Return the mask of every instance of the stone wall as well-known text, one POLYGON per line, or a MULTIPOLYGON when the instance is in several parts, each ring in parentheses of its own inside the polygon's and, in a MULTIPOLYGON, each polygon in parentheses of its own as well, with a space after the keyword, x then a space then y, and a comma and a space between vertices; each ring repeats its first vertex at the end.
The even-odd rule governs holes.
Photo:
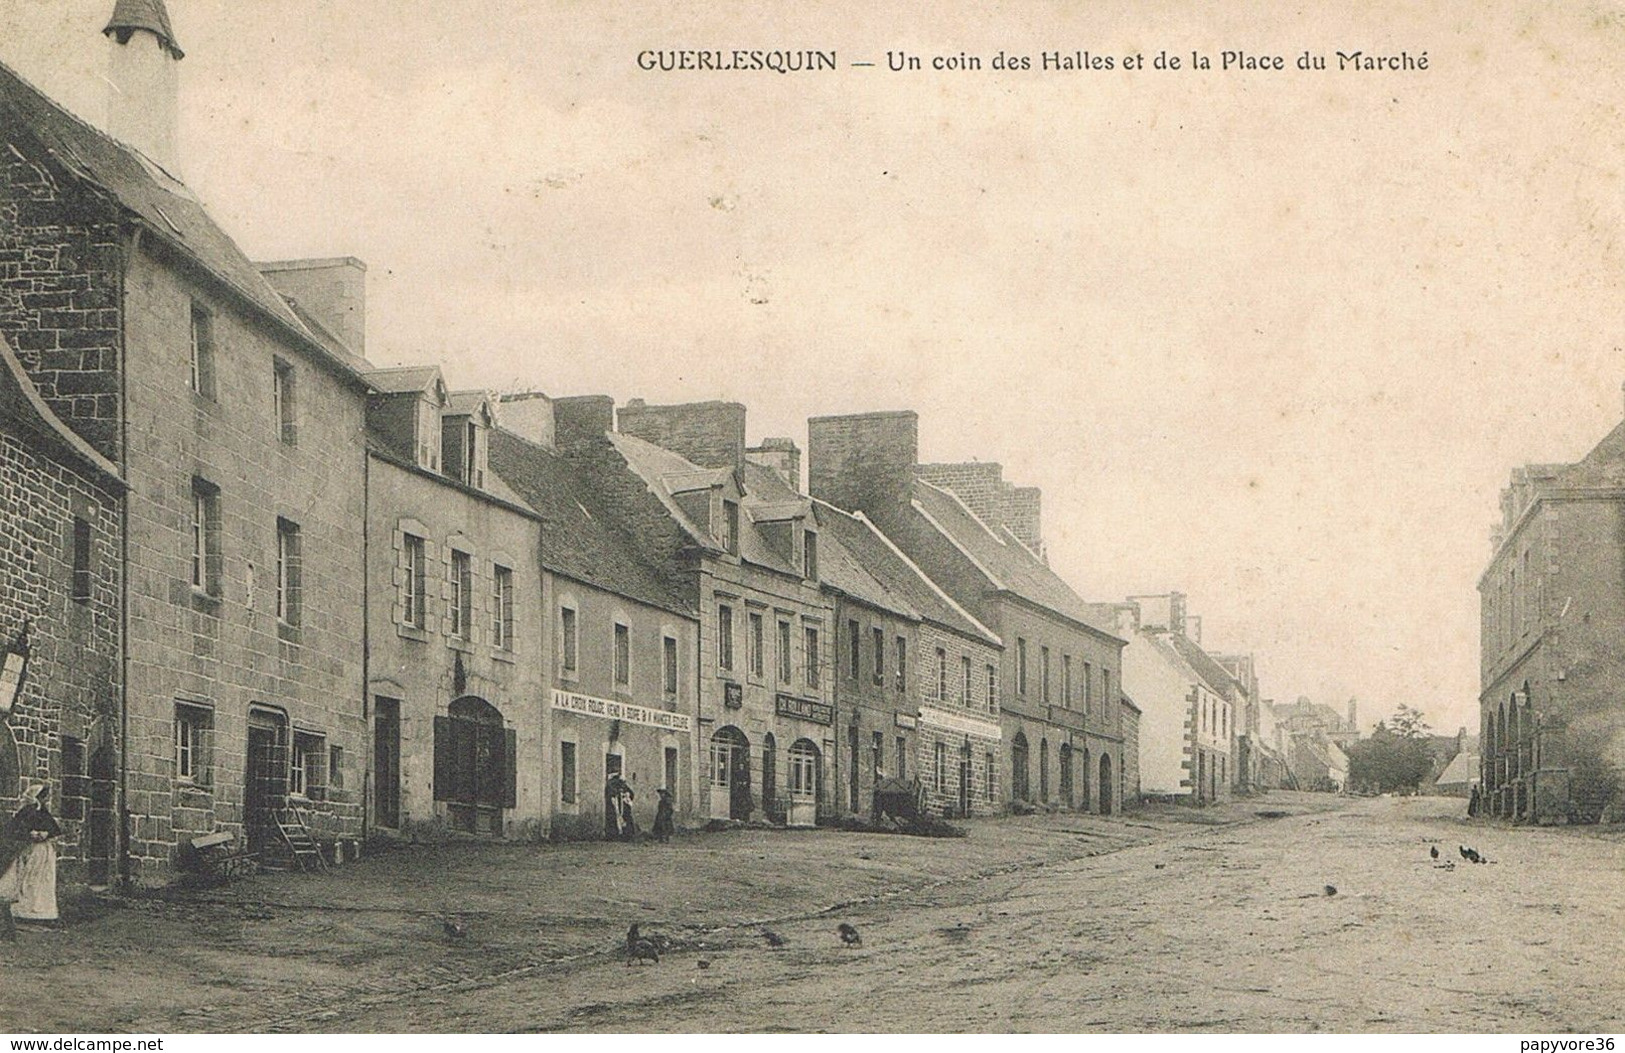
MULTIPOLYGON (((103 482, 72 467, 0 420, 0 583, 0 654, 4 654, 27 622, 30 654, 19 698, 0 731, 0 750, 16 746, 14 757, 0 756, 0 810, 9 815, 29 781, 43 781, 52 789, 48 801, 66 831, 60 846, 64 879, 111 880, 117 828, 116 803, 112 796, 102 798, 100 841, 92 852, 88 779, 92 757, 116 757, 120 747, 119 603, 121 584, 119 499, 103 482), (74 594, 75 517, 89 526, 89 591, 79 600, 74 594), (100 860, 101 872, 88 873, 91 854, 100 860)), ((98 789, 110 795, 115 787, 108 783, 98 789)))
POLYGON ((41 395, 57 416, 106 457, 116 462, 120 455, 119 372, 121 314, 120 275, 124 251, 112 208, 64 175, 20 129, 6 129, 0 151, 0 331, 11 344, 41 395))
POLYGON ((217 830, 243 835, 249 714, 266 713, 290 734, 307 734, 340 751, 341 767, 309 810, 319 840, 360 838, 368 741, 363 666, 365 452, 362 438, 364 391, 210 286, 193 280, 172 259, 143 250, 131 264, 126 292, 126 378, 129 408, 129 563, 128 806, 131 817, 130 853, 137 881, 163 880, 184 841, 217 830), (193 492, 198 485, 213 488, 216 496, 216 588, 194 588, 191 577, 193 492), (300 577, 297 616, 280 619, 276 609, 278 521, 298 525, 300 577), (198 776, 188 781, 176 773, 175 723, 181 705, 207 716, 207 741, 198 776), (208 311, 215 349, 212 394, 191 389, 189 334, 193 309, 208 311), (273 410, 271 386, 278 359, 292 372, 296 444, 285 443, 273 410))

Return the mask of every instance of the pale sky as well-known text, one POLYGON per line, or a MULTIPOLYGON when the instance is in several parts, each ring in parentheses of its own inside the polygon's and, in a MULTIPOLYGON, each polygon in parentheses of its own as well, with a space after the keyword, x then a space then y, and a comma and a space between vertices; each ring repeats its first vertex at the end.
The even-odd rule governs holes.
MULTIPOLYGON (((804 435, 808 415, 916 408, 924 460, 995 459, 1014 483, 1041 486, 1051 563, 1090 601, 1182 589, 1211 649, 1255 651, 1267 697, 1360 703, 1364 723, 1411 703, 1443 731, 1477 723, 1478 592, 1500 489, 1517 463, 1576 459, 1622 417, 1625 17, 1614 4, 1350 4, 1060 3, 944 5, 429 2, 425 0, 168 0, 181 47, 182 174, 252 259, 353 254, 368 262, 369 357, 379 363, 439 361, 453 385, 669 401, 726 397, 749 406, 751 438, 804 435), (835 73, 641 72, 641 48, 834 49, 835 73), (1085 50, 1118 58, 1112 72, 889 72, 886 52, 993 57, 1085 50), (1161 51, 1286 55, 1284 72, 1153 71, 1161 51), (1428 55, 1426 72, 1338 72, 1336 50, 1428 55), (1328 57, 1325 73, 1292 68, 1304 49, 1328 57), (1120 56, 1138 51, 1147 69, 1123 71, 1120 56)), ((0 59, 94 123, 104 120, 107 0, 0 0, 0 59)))

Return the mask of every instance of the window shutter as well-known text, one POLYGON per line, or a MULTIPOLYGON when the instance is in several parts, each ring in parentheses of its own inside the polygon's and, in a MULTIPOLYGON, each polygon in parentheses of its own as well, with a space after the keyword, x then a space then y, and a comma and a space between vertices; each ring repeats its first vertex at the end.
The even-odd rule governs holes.
POLYGON ((516 780, 517 750, 516 731, 512 729, 503 729, 504 745, 504 808, 513 809, 517 806, 516 780))
POLYGON ((441 801, 450 799, 451 785, 453 778, 454 758, 451 739, 451 720, 445 716, 434 716, 434 773, 433 800, 441 801))

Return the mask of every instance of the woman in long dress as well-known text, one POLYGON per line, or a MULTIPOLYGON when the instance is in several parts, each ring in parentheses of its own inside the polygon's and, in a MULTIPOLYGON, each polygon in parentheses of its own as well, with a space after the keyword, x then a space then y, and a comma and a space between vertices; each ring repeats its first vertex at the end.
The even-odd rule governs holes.
POLYGON ((15 933, 12 918, 55 923, 59 917, 56 893, 57 850, 54 841, 63 831, 44 803, 47 787, 42 784, 32 784, 25 793, 22 805, 6 825, 0 855, 5 868, 0 878, 0 937, 11 939, 15 933))

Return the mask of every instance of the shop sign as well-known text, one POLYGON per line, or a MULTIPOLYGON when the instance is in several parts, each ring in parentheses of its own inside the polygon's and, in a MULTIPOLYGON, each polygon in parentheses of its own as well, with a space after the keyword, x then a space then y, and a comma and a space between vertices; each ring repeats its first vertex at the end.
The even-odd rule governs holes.
POLYGON ((778 693, 776 697, 776 711, 778 715, 791 717, 831 726, 834 721, 834 709, 832 705, 813 700, 778 693))
POLYGON ((691 720, 688 715, 560 690, 553 690, 553 709, 664 729, 669 731, 685 733, 691 731, 691 720))

